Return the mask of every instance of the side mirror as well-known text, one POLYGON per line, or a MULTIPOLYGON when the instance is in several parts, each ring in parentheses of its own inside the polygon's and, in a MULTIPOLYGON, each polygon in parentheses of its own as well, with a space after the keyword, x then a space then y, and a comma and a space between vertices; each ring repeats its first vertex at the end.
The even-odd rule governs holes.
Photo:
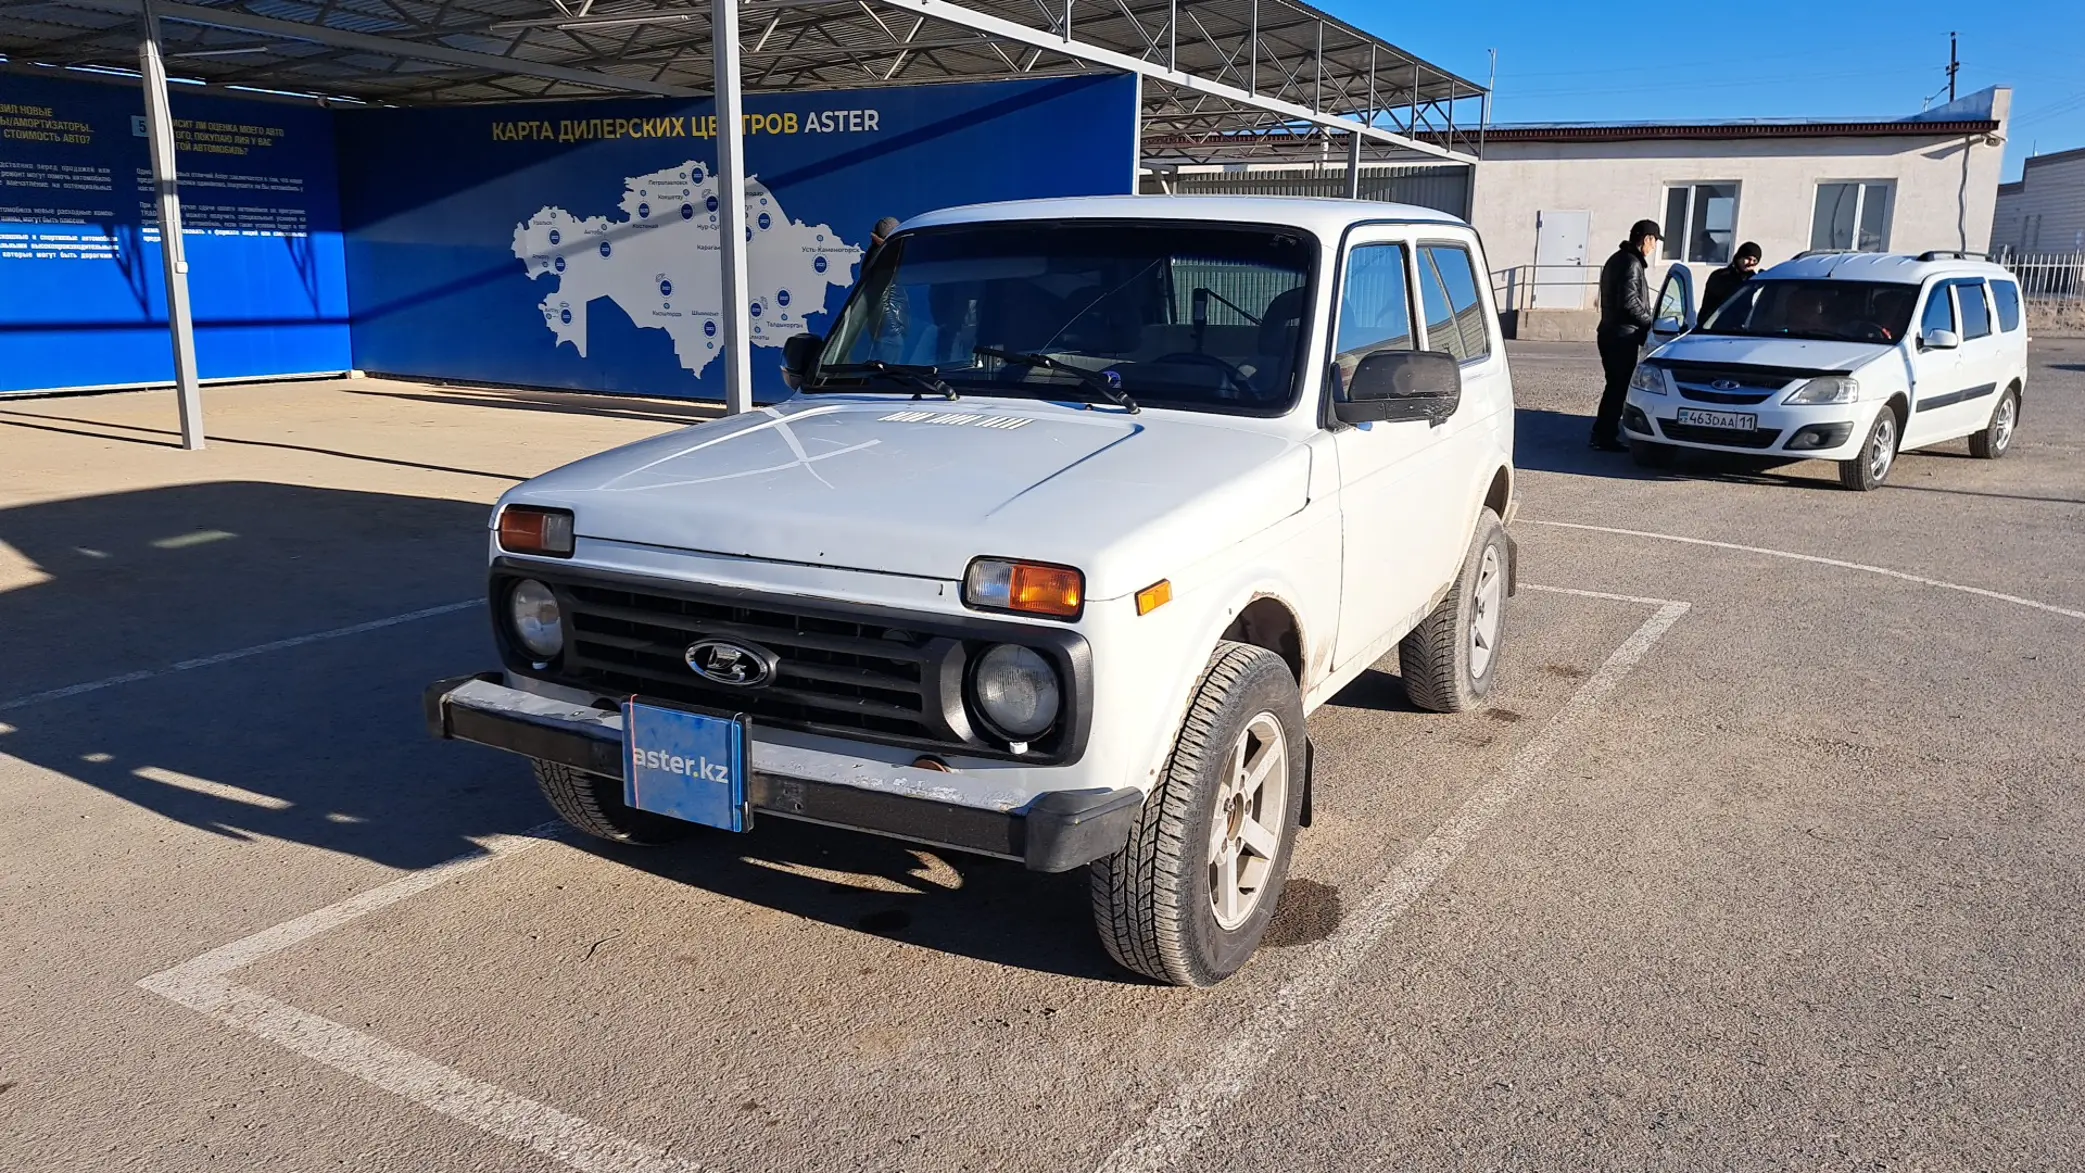
POLYGON ((1946 350, 1958 348, 1961 342, 1959 335, 1955 331, 1942 329, 1927 332, 1921 338, 1921 346, 1927 349, 1946 350))
POLYGON ((816 334, 800 333, 787 338, 783 345, 783 369, 793 387, 801 386, 822 350, 825 340, 816 334))
POLYGON ((1342 423, 1398 422, 1424 419, 1436 427, 1453 415, 1459 404, 1461 393, 1460 364, 1454 356, 1442 352, 1382 350, 1366 356, 1358 365, 1351 379, 1334 394, 1333 416, 1342 423))
POLYGON ((1680 334, 1686 329, 1683 320, 1677 316, 1665 316, 1657 319, 1653 324, 1652 331, 1661 334, 1680 334))

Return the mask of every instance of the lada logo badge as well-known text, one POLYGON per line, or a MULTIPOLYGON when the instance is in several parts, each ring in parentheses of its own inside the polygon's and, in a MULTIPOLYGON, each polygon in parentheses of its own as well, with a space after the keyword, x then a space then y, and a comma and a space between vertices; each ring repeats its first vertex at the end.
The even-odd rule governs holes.
POLYGON ((1742 385, 1737 381, 1725 378, 1720 378, 1712 381, 1709 385, 1712 389, 1720 391, 1734 391, 1742 385))
POLYGON ((689 668, 699 676, 711 682, 732 687, 758 687, 769 683, 774 677, 778 663, 776 654, 757 645, 726 638, 711 638, 698 641, 687 648, 684 657, 689 668))

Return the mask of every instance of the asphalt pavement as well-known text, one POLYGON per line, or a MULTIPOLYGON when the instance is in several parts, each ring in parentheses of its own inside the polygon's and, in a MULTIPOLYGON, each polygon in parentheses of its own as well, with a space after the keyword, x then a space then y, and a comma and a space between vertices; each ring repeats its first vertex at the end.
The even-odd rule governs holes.
POLYGON ((1829 466, 1690 459, 1658 473, 1584 447, 1599 374, 1589 346, 1516 345, 1523 575, 1494 707, 1450 718, 1405 705, 1392 656, 1313 717, 1317 807, 1268 945, 1250 968, 1212 992, 1155 988, 1113 968, 1090 932, 1083 879, 778 821, 651 851, 592 845, 537 831, 551 816, 517 758, 427 739, 417 705, 423 683, 493 663, 482 606, 485 505, 514 478, 687 421, 679 405, 368 383, 212 390, 213 446, 176 452, 164 394, 0 402, 0 996, 0 1170, 798 1171, 802 1170, 2057 1169, 2085 1154, 2085 737, 2085 341, 2037 340, 2020 433, 2003 461, 1974 461, 1962 443, 1904 456, 1880 492, 1841 491, 1829 466))

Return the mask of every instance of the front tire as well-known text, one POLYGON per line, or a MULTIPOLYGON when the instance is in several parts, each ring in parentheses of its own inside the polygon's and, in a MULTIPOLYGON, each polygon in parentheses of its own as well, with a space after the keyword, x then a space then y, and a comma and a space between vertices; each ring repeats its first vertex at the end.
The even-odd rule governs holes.
POLYGON ((1969 439, 1970 453, 1977 458, 1991 460, 2001 458, 2008 449, 2018 421, 2019 407, 2019 392, 2010 386, 2001 396, 1985 429, 1971 435, 1969 439))
POLYGON ((1480 708, 1493 683, 1505 630, 1506 589, 1511 556, 1503 523, 1494 511, 1483 509, 1461 572, 1451 593, 1399 644, 1400 672, 1407 696, 1417 707, 1442 714, 1480 708))
POLYGON ((1161 781, 1147 798, 1139 821, 1121 852, 1090 865, 1090 894, 1095 925, 1109 954, 1123 967, 1166 984, 1211 987, 1244 966, 1258 946, 1283 889, 1304 796, 1305 723, 1298 683, 1281 657, 1254 645, 1220 643, 1204 671, 1161 781))
POLYGON ((623 800, 623 780, 584 771, 559 763, 532 758, 534 772, 543 795, 563 821, 586 834, 614 842, 633 845, 661 845, 687 836, 694 828, 693 824, 629 807, 623 800))
POLYGON ((1877 415, 1859 452, 1854 458, 1837 463, 1843 487, 1856 491, 1872 491, 1883 484, 1898 454, 1900 421, 1893 407, 1885 406, 1877 415))

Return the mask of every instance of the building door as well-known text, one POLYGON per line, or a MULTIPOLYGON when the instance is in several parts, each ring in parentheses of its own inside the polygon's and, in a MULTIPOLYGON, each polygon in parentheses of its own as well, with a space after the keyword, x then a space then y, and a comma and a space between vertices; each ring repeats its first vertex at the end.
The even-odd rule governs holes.
POLYGON ((1584 308, 1589 274, 1586 265, 1589 231, 1589 213, 1585 211, 1538 211, 1537 216, 1537 236, 1529 308, 1548 310, 1579 310, 1584 308))

